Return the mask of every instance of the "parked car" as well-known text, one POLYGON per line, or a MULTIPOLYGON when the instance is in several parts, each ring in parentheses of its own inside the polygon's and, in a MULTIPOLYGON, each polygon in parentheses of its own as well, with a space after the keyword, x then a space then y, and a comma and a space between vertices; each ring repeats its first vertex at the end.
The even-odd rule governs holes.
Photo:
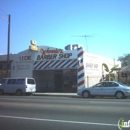
POLYGON ((1 82, 0 89, 0 95, 2 95, 6 93, 12 94, 16 93, 16 95, 21 96, 19 95, 30 93, 35 93, 36 89, 36 85, 35 80, 34 78, 24 77, 13 77, 11 78, 3 78, 1 82))
POLYGON ((127 86, 119 82, 113 81, 103 81, 105 82, 101 82, 91 87, 83 88, 78 90, 77 93, 79 95, 84 97, 85 98, 93 97, 98 96, 114 96, 119 99, 124 98, 128 98, 126 97, 130 96, 130 86, 127 86))

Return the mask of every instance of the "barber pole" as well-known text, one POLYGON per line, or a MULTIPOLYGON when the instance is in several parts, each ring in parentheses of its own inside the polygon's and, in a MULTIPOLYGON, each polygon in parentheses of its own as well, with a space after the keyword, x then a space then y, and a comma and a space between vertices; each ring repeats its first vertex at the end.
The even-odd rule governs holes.
POLYGON ((76 89, 80 89, 84 87, 85 85, 85 75, 84 64, 83 55, 84 57, 84 52, 83 48, 78 48, 78 88, 76 89))

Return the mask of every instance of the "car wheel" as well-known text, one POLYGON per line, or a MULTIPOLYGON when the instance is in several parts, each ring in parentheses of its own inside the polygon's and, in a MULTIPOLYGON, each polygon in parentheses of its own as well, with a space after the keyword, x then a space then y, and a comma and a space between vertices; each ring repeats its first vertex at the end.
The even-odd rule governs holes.
POLYGON ((125 97, 123 92, 119 91, 117 92, 116 92, 115 96, 116 94, 116 98, 121 99, 125 97))
POLYGON ((16 93, 17 96, 21 96, 22 95, 22 91, 21 90, 17 90, 16 93))
POLYGON ((90 96, 90 95, 89 91, 84 91, 82 95, 84 98, 89 98, 90 96))
POLYGON ((0 95, 3 95, 4 93, 4 92, 1 88, 0 90, 0 95))

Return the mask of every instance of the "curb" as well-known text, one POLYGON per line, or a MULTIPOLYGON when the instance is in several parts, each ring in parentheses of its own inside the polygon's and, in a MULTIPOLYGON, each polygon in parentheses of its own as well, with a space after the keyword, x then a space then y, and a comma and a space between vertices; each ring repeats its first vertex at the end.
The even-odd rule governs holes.
POLYGON ((56 96, 69 97, 80 97, 76 94, 78 93, 35 93, 32 95, 37 96, 56 96))

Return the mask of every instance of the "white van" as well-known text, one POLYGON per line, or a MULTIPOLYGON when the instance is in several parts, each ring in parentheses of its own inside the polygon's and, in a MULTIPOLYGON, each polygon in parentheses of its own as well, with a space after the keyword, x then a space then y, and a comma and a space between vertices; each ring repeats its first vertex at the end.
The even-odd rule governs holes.
POLYGON ((36 91, 36 85, 35 80, 34 78, 24 77, 13 77, 11 78, 3 78, 1 82, 0 89, 0 95, 3 95, 5 93, 12 94, 16 93, 15 94, 19 96, 23 94, 30 93, 35 93, 36 91))

